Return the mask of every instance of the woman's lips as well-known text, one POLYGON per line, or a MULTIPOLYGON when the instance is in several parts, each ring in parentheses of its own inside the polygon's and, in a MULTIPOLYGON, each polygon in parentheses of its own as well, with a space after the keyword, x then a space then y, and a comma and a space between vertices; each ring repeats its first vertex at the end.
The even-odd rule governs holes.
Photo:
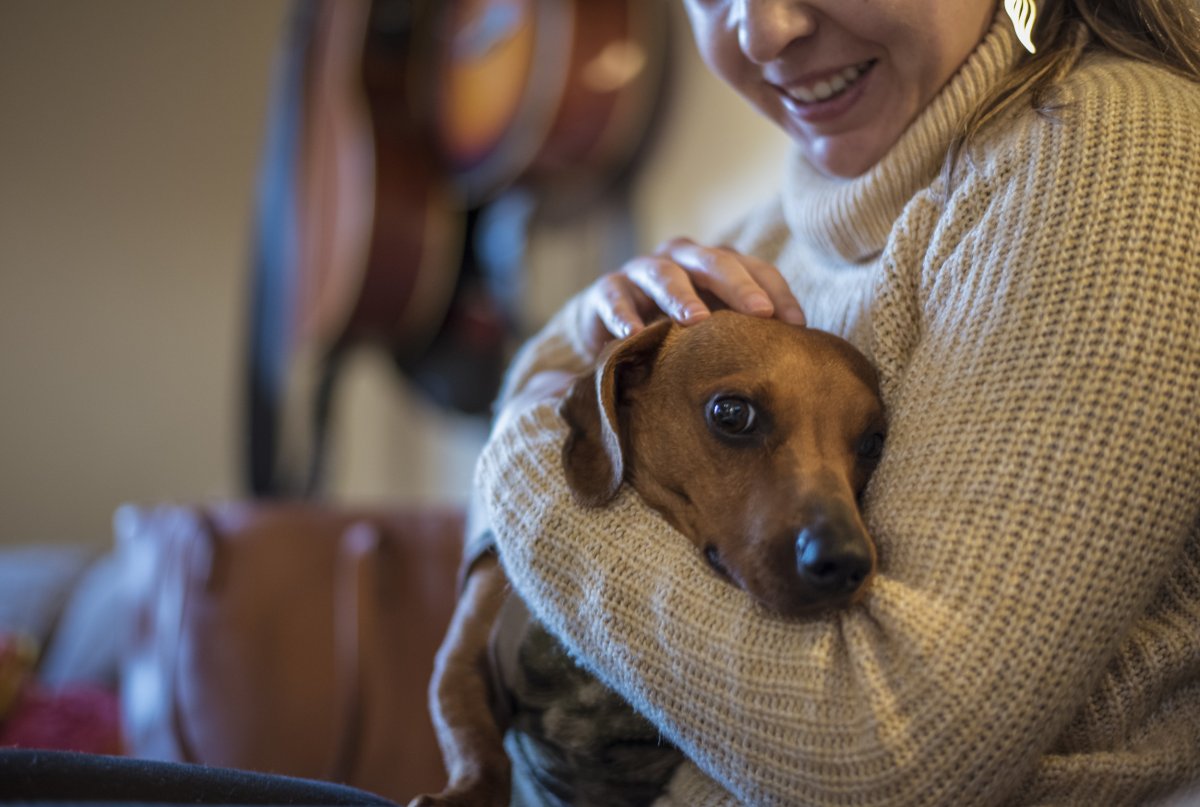
POLYGON ((810 123, 824 121, 838 116, 851 106, 861 95, 876 61, 870 60, 828 74, 820 79, 776 87, 787 109, 793 116, 810 123))

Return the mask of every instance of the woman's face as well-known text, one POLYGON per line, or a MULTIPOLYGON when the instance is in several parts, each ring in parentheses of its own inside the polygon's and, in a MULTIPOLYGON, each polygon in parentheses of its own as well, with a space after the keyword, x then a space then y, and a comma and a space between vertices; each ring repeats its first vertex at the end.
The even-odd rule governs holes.
POLYGON ((684 0, 699 49, 709 68, 799 143, 815 166, 831 176, 854 177, 866 171, 882 157, 967 58, 989 28, 997 0, 709 0, 684 0))

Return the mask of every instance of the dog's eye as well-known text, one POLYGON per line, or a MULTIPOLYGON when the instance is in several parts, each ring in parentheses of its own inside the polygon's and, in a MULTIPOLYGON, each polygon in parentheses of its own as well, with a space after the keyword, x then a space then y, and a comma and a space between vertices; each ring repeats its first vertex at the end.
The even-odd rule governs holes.
POLYGON ((708 418, 711 425, 718 430, 728 435, 743 435, 756 430, 758 417, 755 407, 748 401, 742 398, 730 396, 721 396, 711 400, 708 411, 708 418))
POLYGON ((857 448, 857 452, 860 458, 869 461, 875 461, 881 458, 885 442, 885 434, 877 432, 865 436, 860 439, 857 448))

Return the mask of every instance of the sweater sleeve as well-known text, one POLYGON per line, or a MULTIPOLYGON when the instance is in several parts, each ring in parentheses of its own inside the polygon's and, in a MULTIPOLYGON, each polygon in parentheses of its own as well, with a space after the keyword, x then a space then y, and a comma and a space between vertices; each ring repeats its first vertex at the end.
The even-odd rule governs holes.
MULTIPOLYGON (((582 292, 572 298, 531 338, 524 344, 513 358, 493 407, 497 417, 493 428, 501 428, 509 406, 518 398, 538 397, 531 388, 538 386, 535 379, 544 372, 559 372, 575 375, 583 372, 595 362, 596 356, 585 340, 586 327, 583 296, 582 292)), ((483 500, 480 487, 476 485, 470 490, 459 579, 460 587, 478 559, 496 550, 496 539, 487 505, 483 500)))
POLYGON ((1193 421, 1200 408, 1200 276, 1195 247, 1200 154, 1195 97, 1165 110, 1154 91, 1120 92, 1080 90, 1064 122, 1027 118, 951 192, 922 194, 907 207, 885 254, 872 314, 874 346, 891 418, 888 448, 866 498, 867 520, 880 547, 881 569, 871 594, 858 606, 805 621, 776 618, 710 573, 694 548, 626 488, 603 510, 574 505, 559 463, 565 428, 549 402, 525 411, 492 436, 477 471, 510 578, 535 613, 578 657, 652 720, 706 773, 742 801, 755 804, 953 805, 1002 803, 1027 783, 1194 535, 1200 508, 1200 436, 1193 421))
POLYGON ((587 344, 586 337, 591 324, 585 321, 587 315, 583 291, 569 300, 516 354, 507 372, 496 403, 497 412, 502 410, 512 399, 523 391, 534 376, 543 371, 560 371, 576 374, 586 371, 596 360, 598 350, 587 344))

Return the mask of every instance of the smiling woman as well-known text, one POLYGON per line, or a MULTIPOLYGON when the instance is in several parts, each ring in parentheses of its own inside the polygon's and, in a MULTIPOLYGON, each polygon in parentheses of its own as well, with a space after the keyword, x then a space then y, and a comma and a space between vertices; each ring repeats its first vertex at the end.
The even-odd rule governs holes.
MULTIPOLYGON (((1200 16, 1194 0, 1042 0, 1002 5, 994 0, 684 0, 706 64, 795 141, 781 190, 712 247, 681 237, 603 277, 579 295, 516 357, 478 473, 489 522, 511 583, 549 630, 688 755, 662 802, 684 805, 1140 805, 1200 785, 1200 435, 1193 422, 1200 405, 1200 256, 1194 246, 1200 222, 1200 16), (704 555, 630 496, 599 510, 574 503, 560 466, 564 427, 554 402, 522 394, 542 372, 586 369, 608 336, 639 335, 660 311, 688 326, 708 320, 715 304, 832 331, 861 349, 878 368, 889 436, 861 505, 878 553, 877 573, 863 598, 821 618, 783 619, 746 597, 733 598, 704 555)), ((720 420, 741 429, 746 412, 722 403, 720 420)))
POLYGON ((708 0, 685 0, 700 51, 709 68, 796 140, 814 165, 829 175, 848 177, 860 174, 878 161, 975 48, 993 18, 994 0, 966 0, 954 3, 925 0, 808 4, 776 2, 712 2, 708 0))

